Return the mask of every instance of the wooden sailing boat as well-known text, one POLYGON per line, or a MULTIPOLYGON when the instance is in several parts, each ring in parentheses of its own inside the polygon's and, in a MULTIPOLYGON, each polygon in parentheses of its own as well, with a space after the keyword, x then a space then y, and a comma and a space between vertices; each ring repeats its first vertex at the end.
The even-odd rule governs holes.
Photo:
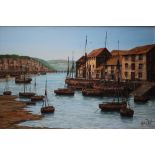
POLYGON ((15 83, 31 83, 32 79, 32 78, 26 76, 25 73, 26 75, 26 66, 20 66, 23 68, 25 67, 25 68, 24 75, 21 75, 15 78, 15 83))
POLYGON ((127 100, 127 107, 122 107, 120 110, 120 115, 124 117, 133 117, 134 113, 134 112, 133 108, 132 110, 128 101, 128 98, 127 100))
MULTIPOLYGON (((128 100, 127 100, 126 100, 127 104, 126 108, 125 106, 120 109, 120 115, 124 117, 124 116, 127 117, 133 117, 134 113, 134 111, 135 110, 131 109, 129 102, 128 104, 128 100)), ((119 48, 119 39, 118 41, 118 50, 119 48)), ((127 94, 126 98, 127 99, 127 95, 128 96, 127 94)))
MULTIPOLYGON (((19 92, 19 97, 29 98, 35 95, 35 93, 33 92, 26 92, 26 83, 24 82, 24 92, 19 92)), ((25 71, 24 73, 24 79, 25 81, 25 71)))
POLYGON ((74 70, 75 68, 74 63, 73 52, 72 55, 72 64, 70 73, 71 75, 70 76, 73 80, 74 76, 74 70))
POLYGON ((50 106, 48 103, 47 90, 47 81, 46 79, 45 90, 45 96, 43 104, 41 109, 41 113, 53 113, 55 110, 54 106, 50 106))
POLYGON ((122 107, 120 110, 120 115, 122 116, 129 117, 133 117, 134 113, 134 110, 129 107, 122 107))
POLYGON ((6 81, 5 88, 3 94, 4 95, 11 95, 13 93, 9 90, 9 86, 8 79, 10 77, 6 76, 6 81))
POLYGON ((70 69, 69 62, 69 58, 68 56, 68 60, 67 69, 67 73, 66 78, 69 78, 70 71, 68 70, 70 70, 69 67, 70 69))
MULTIPOLYGON (((31 101, 41 101, 45 98, 44 97, 43 95, 34 95, 36 96, 32 96, 31 99, 30 97, 31 101)), ((35 76, 35 81, 34 85, 35 93, 36 94, 36 78, 35 76)))
MULTIPOLYGON (((62 95, 73 96, 74 94, 74 90, 70 88, 64 87, 66 88, 59 88, 56 90, 54 90, 54 93, 57 95, 62 95)), ((72 60, 72 64, 71 71, 69 71, 69 56, 68 58, 68 63, 67 72, 66 79, 71 77, 72 79, 74 75, 73 76, 74 63, 72 60)))
POLYGON ((15 83, 31 83, 32 79, 28 77, 26 79, 25 77, 25 81, 20 75, 20 77, 16 77, 15 79, 15 83))
POLYGON ((120 99, 120 94, 119 90, 120 84, 120 67, 119 56, 119 52, 118 50, 118 55, 117 66, 116 64, 117 68, 117 80, 116 95, 117 101, 113 100, 112 102, 107 102, 100 104, 99 103, 99 108, 103 111, 121 111, 119 110, 123 108, 124 110, 127 106, 127 102, 123 97, 121 101, 120 99))

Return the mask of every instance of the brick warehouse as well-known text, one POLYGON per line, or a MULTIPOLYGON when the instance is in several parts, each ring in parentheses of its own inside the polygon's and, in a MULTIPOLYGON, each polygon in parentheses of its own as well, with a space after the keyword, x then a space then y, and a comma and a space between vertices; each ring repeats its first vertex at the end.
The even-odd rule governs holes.
POLYGON ((148 45, 136 47, 128 50, 114 50, 111 52, 108 51, 108 49, 104 48, 95 49, 87 55, 80 58, 76 63, 76 74, 76 78, 96 79, 115 80, 117 79, 116 70, 117 61, 119 57, 119 59, 121 66, 121 79, 124 80, 129 80, 133 81, 137 80, 146 81, 155 81, 155 44, 151 44, 153 45, 148 45), (85 70, 86 67, 86 72, 85 70))

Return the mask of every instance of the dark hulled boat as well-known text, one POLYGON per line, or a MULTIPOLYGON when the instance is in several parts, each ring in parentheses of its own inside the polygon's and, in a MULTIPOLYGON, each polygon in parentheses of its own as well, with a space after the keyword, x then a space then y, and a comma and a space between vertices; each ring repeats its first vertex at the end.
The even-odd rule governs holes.
POLYGON ((36 95, 31 97, 31 101, 41 101, 45 98, 44 97, 43 95, 36 95))
POLYGON ((85 96, 103 96, 103 91, 102 90, 94 89, 83 89, 82 91, 82 95, 85 96))
POLYGON ((126 86, 123 86, 121 82, 119 85, 115 82, 113 82, 113 83, 109 81, 108 83, 94 84, 93 87, 94 90, 98 90, 102 91, 102 96, 113 96, 116 92, 117 90, 119 93, 119 95, 123 96, 127 95, 128 91, 127 93, 126 86))
POLYGON ((73 86, 69 86, 67 87, 73 90, 82 90, 83 88, 83 86, 75 85, 73 86))
POLYGON ((134 109, 133 111, 132 109, 127 107, 124 107, 120 109, 120 115, 126 117, 133 117, 134 113, 134 109))
POLYGON ((13 93, 10 91, 5 91, 4 90, 3 95, 11 95, 13 93))
POLYGON ((31 83, 32 79, 33 78, 24 78, 26 79, 21 78, 17 77, 19 78, 15 78, 15 83, 20 83, 18 84, 23 83, 31 83))
POLYGON ((3 94, 4 95, 11 95, 12 93, 9 89, 9 81, 8 80, 9 76, 6 76, 6 80, 5 87, 3 94))
POLYGON ((30 98, 36 94, 32 92, 19 92, 19 97, 30 98))
POLYGON ((147 96, 134 96, 134 102, 142 102, 143 103, 148 101, 149 99, 149 97, 147 96))
POLYGON ((99 108, 103 111, 120 111, 121 108, 123 108, 127 107, 127 103, 125 101, 123 102, 108 102, 101 104, 99 104, 99 108))
POLYGON ((48 104, 47 91, 47 81, 46 79, 45 92, 45 96, 43 104, 41 110, 42 115, 43 114, 50 113, 54 113, 55 109, 54 106, 48 104))
MULTIPOLYGON (((24 77, 23 75, 22 80, 25 80, 23 81, 24 87, 24 91, 23 92, 19 92, 19 97, 28 98, 30 98, 36 94, 33 92, 26 92, 26 81, 25 83, 26 77, 25 78, 26 70, 26 66, 22 66, 25 67, 24 77)), ((32 80, 32 79, 31 78, 31 80, 32 80)))
POLYGON ((31 77, 30 79, 30 77, 26 75, 28 70, 28 65, 22 65, 21 67, 23 71, 24 74, 22 75, 17 76, 15 79, 15 83, 19 84, 18 83, 20 84, 21 83, 31 83, 32 79, 31 77))
POLYGON ((28 105, 35 105, 37 103, 30 101, 26 101, 23 103, 26 103, 28 105))
POLYGON ((54 93, 57 95, 72 95, 70 96, 74 95, 74 90, 69 88, 60 88, 56 90, 54 90, 54 93))
POLYGON ((43 95, 37 95, 37 91, 36 84, 36 79, 35 77, 34 90, 35 88, 35 93, 36 95, 31 97, 32 98, 30 98, 32 102, 35 101, 43 101, 44 97, 43 95))
MULTIPOLYGON (((69 88, 65 87, 67 88, 59 88, 56 90, 54 90, 54 93, 57 95, 73 96, 74 94, 74 89, 69 88)), ((69 71, 69 56, 68 58, 68 63, 67 74, 66 79, 70 77, 70 75, 73 79, 74 64, 74 62, 72 59, 72 64, 71 71, 69 71)))
POLYGON ((48 106, 46 107, 42 107, 41 109, 41 113, 53 113, 55 110, 56 109, 52 106, 48 106))

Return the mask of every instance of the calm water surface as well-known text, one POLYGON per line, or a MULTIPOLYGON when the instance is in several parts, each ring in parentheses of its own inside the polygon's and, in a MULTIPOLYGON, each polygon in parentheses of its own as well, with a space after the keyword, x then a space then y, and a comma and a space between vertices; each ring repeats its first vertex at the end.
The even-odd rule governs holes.
MULTIPOLYGON (((51 73, 53 74, 41 75, 36 77, 37 85, 37 94, 44 95, 46 77, 48 82, 48 95, 49 103, 53 105, 56 109, 54 114, 46 114, 41 120, 33 121, 27 121, 19 124, 22 125, 36 127, 62 128, 82 128, 86 129, 93 128, 93 129, 98 128, 155 128, 155 99, 153 99, 144 104, 138 104, 134 103, 133 98, 130 98, 130 104, 133 109, 135 113, 133 118, 122 118, 118 112, 101 112, 98 108, 98 104, 104 101, 110 101, 114 98, 106 97, 99 98, 97 97, 83 97, 80 91, 76 91, 74 97, 60 96, 56 96, 53 91, 55 89, 64 87, 65 74, 61 73, 51 73), (149 120, 150 122, 146 121, 149 120)), ((19 91, 23 91, 23 84, 15 84, 14 79, 10 79, 9 84, 10 88, 14 95, 18 94, 19 91)), ((42 105, 42 102, 37 102, 36 106, 27 106, 26 110, 30 111, 34 114, 41 114, 40 109, 42 105)), ((0 94, 2 94, 5 86, 5 81, 1 79, 0 82, 0 94)), ((34 91, 34 76, 31 84, 27 85, 27 90, 31 90, 34 91)), ((17 99, 20 100, 22 99, 17 99)))

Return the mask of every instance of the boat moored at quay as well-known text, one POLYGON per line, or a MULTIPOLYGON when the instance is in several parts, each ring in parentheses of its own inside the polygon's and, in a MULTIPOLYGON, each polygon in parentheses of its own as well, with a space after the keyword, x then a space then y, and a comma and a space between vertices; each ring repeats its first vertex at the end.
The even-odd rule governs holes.
MULTIPOLYGON (((67 87, 65 84, 64 88, 59 88, 55 90, 54 91, 55 94, 58 95, 73 96, 74 94, 74 88, 67 87)), ((66 80, 67 80, 71 77, 73 80, 74 74, 73 76, 74 72, 74 62, 72 58, 72 64, 71 69, 70 71, 69 62, 69 56, 68 58, 68 62, 67 71, 66 80)))

